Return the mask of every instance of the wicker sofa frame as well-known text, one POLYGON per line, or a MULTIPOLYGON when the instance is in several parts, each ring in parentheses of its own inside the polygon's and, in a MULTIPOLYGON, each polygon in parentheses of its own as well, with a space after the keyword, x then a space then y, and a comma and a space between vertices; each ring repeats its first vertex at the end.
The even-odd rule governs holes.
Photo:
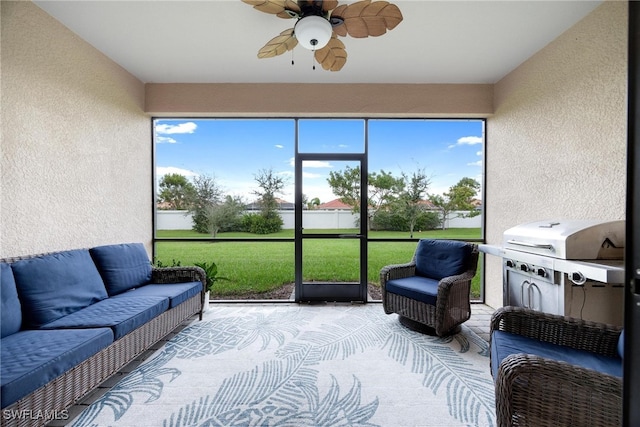
MULTIPOLYGON (((152 268, 152 282, 159 284, 167 284, 199 281, 203 282, 203 292, 166 311, 150 321, 117 340, 102 350, 23 398, 8 406, 2 410, 1 425, 11 427, 41 426, 51 421, 47 416, 64 414, 65 410, 78 402, 85 396, 167 335, 182 324, 186 320, 198 314, 201 321, 203 316, 206 276, 204 270, 198 267, 152 268)), ((10 263, 22 259, 28 259, 46 254, 1 259, 0 262, 10 263)))
POLYGON ((436 306, 386 291, 386 283, 390 280, 415 276, 416 266, 416 254, 414 253, 412 260, 404 264, 387 265, 380 270, 380 279, 383 307, 386 314, 396 313, 402 317, 433 329, 438 336, 443 336, 456 331, 461 324, 469 319, 471 315, 470 298, 471 281, 476 273, 479 254, 477 244, 468 243, 472 248, 464 273, 443 278, 439 283, 436 306))
MULTIPOLYGON (((508 355, 500 364, 495 382, 496 417, 498 426, 533 426, 537 427, 584 426, 622 426, 622 378, 579 367, 563 362, 546 359, 535 355, 521 354, 508 355)), ((622 328, 605 324, 538 312, 520 307, 503 307, 494 312, 490 326, 491 331, 500 330, 547 342, 589 351, 608 356, 616 356, 618 339, 622 328)))

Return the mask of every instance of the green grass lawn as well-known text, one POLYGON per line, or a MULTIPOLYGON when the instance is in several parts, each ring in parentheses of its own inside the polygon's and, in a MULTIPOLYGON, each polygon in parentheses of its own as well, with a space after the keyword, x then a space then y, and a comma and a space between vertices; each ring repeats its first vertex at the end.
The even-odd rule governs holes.
MULTIPOLYGON (((247 241, 224 242, 224 238, 238 238, 247 237, 256 238, 256 234, 244 233, 223 233, 219 235, 219 241, 209 242, 156 242, 156 259, 164 265, 172 265, 175 261, 184 266, 198 262, 213 261, 218 265, 220 276, 230 279, 217 282, 215 294, 219 296, 227 296, 258 292, 267 292, 288 283, 294 282, 294 242, 268 242, 269 238, 294 238, 292 229, 283 231, 265 236, 265 242, 247 241)), ((359 281, 358 241, 354 239, 305 239, 303 250, 303 276, 305 281, 359 281)), ((368 246, 368 284, 379 286, 379 271, 384 265, 410 262, 417 242, 370 242, 368 246)), ((435 238, 476 239, 480 237, 480 229, 451 229, 447 230, 433 230, 413 235, 417 238, 435 238)), ((208 236, 185 230, 160 230, 157 234, 157 238, 211 238, 208 236)), ((369 238, 407 238, 409 233, 389 232, 369 232, 369 238)), ((480 274, 477 274, 472 284, 472 297, 477 298, 480 294, 480 274)), ((348 231, 344 230, 322 230, 322 232, 346 233, 355 231, 348 231)))

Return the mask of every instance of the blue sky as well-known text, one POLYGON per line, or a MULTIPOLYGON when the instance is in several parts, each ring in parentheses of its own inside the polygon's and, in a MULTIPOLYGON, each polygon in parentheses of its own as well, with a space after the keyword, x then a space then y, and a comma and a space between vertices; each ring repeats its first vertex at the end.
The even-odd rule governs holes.
MULTIPOLYGON (((282 198, 294 202, 295 119, 156 119, 155 124, 155 141, 156 173, 158 180, 166 173, 179 173, 189 178, 201 174, 213 176, 226 193, 241 196, 247 201, 254 200, 251 191, 256 188, 255 177, 261 170, 270 169, 287 179, 289 184, 282 198)), ((410 174, 422 168, 432 181, 428 193, 441 194, 464 177, 470 177, 482 182, 483 138, 483 122, 479 120, 414 120, 370 119, 368 123, 369 157, 369 172, 378 172, 382 169, 397 176, 403 172, 410 174)), ((300 152, 345 153, 362 152, 365 144, 365 121, 360 119, 299 119, 299 134, 300 152)), ((326 182, 329 172, 343 169, 346 163, 324 162, 305 162, 303 192, 310 198, 318 197, 324 203, 335 198, 326 182)))

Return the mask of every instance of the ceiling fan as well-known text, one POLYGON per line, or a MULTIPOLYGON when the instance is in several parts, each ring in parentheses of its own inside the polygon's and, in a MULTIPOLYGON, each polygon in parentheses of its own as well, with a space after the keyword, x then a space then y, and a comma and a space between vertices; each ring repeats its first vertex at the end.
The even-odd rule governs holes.
POLYGON ((386 1, 361 0, 350 4, 338 5, 338 0, 241 0, 262 12, 272 14, 285 19, 296 19, 295 26, 280 33, 259 50, 257 58, 267 58, 277 56, 293 49, 296 45, 300 44, 307 49, 314 51, 315 60, 326 70, 339 71, 346 64, 347 56, 344 43, 337 37, 348 35, 355 38, 364 38, 370 36, 379 36, 396 27, 404 19, 397 6, 386 1))

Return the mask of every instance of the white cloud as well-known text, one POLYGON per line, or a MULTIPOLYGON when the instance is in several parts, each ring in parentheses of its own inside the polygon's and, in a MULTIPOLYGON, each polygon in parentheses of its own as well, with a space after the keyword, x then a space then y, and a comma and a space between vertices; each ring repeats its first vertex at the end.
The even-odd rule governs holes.
POLYGON ((330 162, 324 161, 304 161, 303 163, 303 167, 306 168, 331 168, 333 167, 330 162))
POLYGON ((157 144, 158 143, 165 143, 174 144, 178 142, 174 139, 170 137, 167 137, 157 136, 155 140, 157 144))
POLYGON ((177 125, 165 124, 160 124, 155 127, 156 132, 159 134, 175 134, 194 133, 197 127, 196 123, 192 122, 184 122, 186 123, 181 123, 177 125))
POLYGON ((313 179, 324 178, 325 176, 321 174, 307 172, 303 172, 303 177, 306 178, 313 179))
POLYGON ((189 170, 175 167, 156 167, 156 176, 159 180, 163 176, 169 174, 178 174, 182 175, 186 177, 198 176, 199 174, 189 170))
MULTIPOLYGON (((324 161, 304 161, 302 166, 306 169, 307 168, 333 168, 333 167, 330 162, 324 161)), ((289 163, 291 167, 295 167, 295 158, 291 157, 289 163)))
POLYGON ((483 152, 481 151, 479 151, 477 152, 476 153, 477 156, 482 156, 483 154, 483 152))
POLYGON ((467 162, 467 166, 482 166, 482 160, 479 160, 479 161, 468 163, 467 162))
POLYGON ((284 146, 279 144, 276 144, 275 147, 280 149, 284 148, 284 146))
POLYGON ((460 145, 473 145, 482 143, 482 139, 481 137, 473 136, 466 136, 468 137, 463 137, 459 139, 458 138, 457 144, 460 145))
POLYGON ((462 145, 472 145, 481 144, 484 140, 480 137, 476 136, 466 136, 458 139, 456 143, 449 146, 448 148, 451 148, 462 145))

